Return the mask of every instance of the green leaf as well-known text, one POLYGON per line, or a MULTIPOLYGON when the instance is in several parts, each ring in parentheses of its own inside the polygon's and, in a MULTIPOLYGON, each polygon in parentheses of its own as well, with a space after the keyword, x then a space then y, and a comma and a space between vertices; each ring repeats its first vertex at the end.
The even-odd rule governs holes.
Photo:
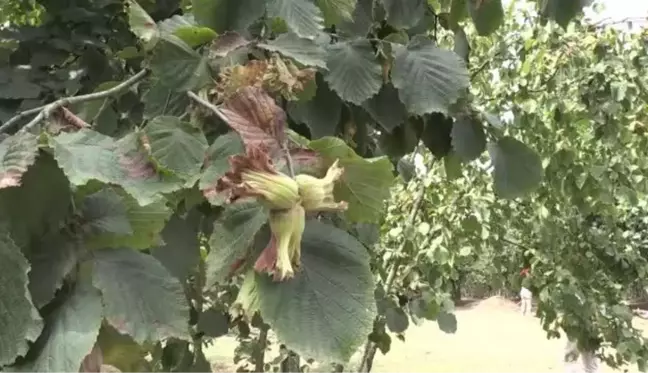
POLYGON ((321 74, 317 74, 316 79, 317 89, 314 97, 308 101, 289 101, 287 110, 288 114, 295 122, 305 124, 310 128, 311 139, 315 139, 327 136, 332 136, 336 134, 342 111, 343 103, 337 95, 331 90, 321 74))
POLYGON ((489 35, 499 28, 503 22, 504 17, 504 13, 501 0, 468 0, 468 9, 478 34, 481 36, 485 36, 489 35))
POLYGON ((152 371, 153 369, 145 359, 148 354, 147 350, 138 344, 129 336, 120 333, 108 324, 104 323, 101 328, 97 340, 97 344, 101 350, 103 357, 103 364, 111 365, 123 372, 131 372, 152 371))
POLYGON ((357 0, 356 3, 355 8, 352 13, 352 20, 342 22, 338 25, 341 30, 354 36, 366 37, 367 34, 374 21, 373 14, 374 0, 357 0))
POLYGON ((457 320, 455 314, 446 312, 440 312, 437 318, 437 322, 440 330, 446 333, 450 334, 454 334, 457 329, 457 320))
POLYGON ((301 269, 292 280, 281 282, 274 282, 269 276, 257 274, 256 276, 260 299, 260 309, 263 319, 270 324, 277 337, 301 355, 310 357, 320 361, 328 361, 347 362, 372 329, 375 312, 374 288, 373 277, 369 267, 369 254, 361 243, 344 231, 316 220, 309 220, 302 238, 301 261, 301 269))
POLYGON ((131 225, 127 215, 127 210, 123 200, 113 189, 106 188, 84 198, 81 208, 82 224, 83 229, 92 234, 100 234, 107 233, 119 235, 130 235, 133 233, 131 225))
POLYGON ((161 263, 166 267, 168 271, 182 282, 184 282, 192 271, 197 267, 200 261, 199 220, 195 215, 189 215, 184 218, 174 214, 166 224, 161 234, 164 244, 151 250, 151 254, 161 263))
POLYGON ((158 201, 162 193, 171 193, 181 188, 183 183, 172 176, 159 174, 149 160, 148 155, 144 149, 136 132, 131 133, 117 142, 112 138, 88 129, 83 129, 73 133, 63 133, 49 139, 56 159, 71 183, 78 186, 84 185, 90 181, 95 180, 108 184, 120 185, 142 205, 146 205, 158 201))
POLYGON ((53 299, 56 292, 62 285, 65 277, 76 267, 79 252, 76 239, 60 233, 56 232, 42 236, 40 242, 35 242, 30 246, 28 258, 32 267, 29 273, 29 288, 32 300, 34 304, 38 309, 48 304, 53 299))
POLYGON ((201 27, 192 26, 188 27, 183 27, 176 29, 173 34, 182 40, 186 43, 191 47, 194 48, 208 43, 215 39, 217 35, 212 29, 205 27, 201 27))
POLYGON ((317 4, 322 11, 324 19, 324 23, 326 27, 330 27, 333 25, 339 25, 345 21, 351 21, 353 13, 356 7, 357 0, 316 0, 317 4))
POLYGON ((464 62, 453 52, 439 48, 430 40, 422 36, 415 36, 406 48, 401 48, 397 51, 392 70, 392 80, 394 85, 399 91, 399 95, 409 112, 420 115, 433 112, 448 113, 450 105, 454 104, 468 87, 469 83, 468 72, 464 62))
POLYGON ((292 58, 301 64, 308 66, 314 66, 322 68, 326 68, 326 63, 324 59, 326 58, 326 51, 321 46, 317 44, 312 39, 301 38, 294 33, 289 32, 279 35, 276 39, 263 43, 258 44, 258 47, 274 52, 277 52, 285 56, 292 58))
POLYGON ((462 175, 462 166, 460 158, 453 152, 446 154, 443 159, 444 163, 444 168, 447 179, 451 181, 460 178, 462 175))
POLYGON ((224 203, 224 200, 214 193, 210 193, 215 187, 217 182, 230 168, 229 157, 233 155, 244 153, 244 146, 239 136, 234 131, 227 134, 219 136, 211 145, 207 151, 207 156, 205 162, 206 167, 200 179, 199 187, 211 204, 218 206, 224 203))
POLYGON ((74 287, 73 293, 46 319, 46 327, 33 348, 36 356, 18 368, 22 371, 29 372, 77 372, 84 357, 93 349, 101 325, 102 317, 102 305, 99 292, 86 281, 82 281, 74 287))
POLYGON ((208 287, 225 280, 231 274, 234 265, 240 260, 245 258, 248 250, 253 241, 255 236, 268 219, 268 211, 255 200, 244 200, 227 206, 219 218, 214 224, 213 232, 209 241, 210 251, 206 259, 206 286, 208 287))
POLYGON ((127 0, 128 10, 128 17, 130 29, 139 39, 143 41, 146 50, 151 50, 159 40, 160 36, 160 32, 155 22, 145 10, 134 0, 127 0))
POLYGON ((160 116, 152 119, 144 128, 144 132, 148 138, 152 157, 163 168, 172 172, 185 180, 193 180, 199 173, 203 163, 206 151, 208 147, 207 139, 201 130, 186 122, 181 121, 179 118, 171 116, 160 116))
POLYGON ((407 121, 393 130, 392 133, 382 132, 378 140, 379 146, 383 152, 391 157, 402 157, 414 150, 419 141, 420 132, 418 124, 412 120, 413 121, 407 121))
POLYGON ((387 14, 387 22, 391 25, 397 28, 408 28, 417 24, 425 14, 426 6, 427 5, 425 0, 381 0, 387 14))
POLYGON ((348 220, 354 222, 376 222, 380 219, 383 209, 383 201, 389 197, 389 190, 394 180, 393 165, 386 157, 381 157, 366 159, 359 156, 341 139, 332 137, 328 137, 310 142, 309 147, 322 155, 330 166, 337 158, 344 169, 344 174, 335 187, 334 192, 336 200, 348 201, 349 207, 345 214, 348 220))
POLYGON ((291 30, 300 37, 311 38, 315 38, 323 27, 322 11, 311 1, 309 0, 267 0, 267 11, 269 17, 277 17, 283 19, 291 30))
POLYGON ((543 1, 538 1, 538 4, 540 13, 543 17, 555 20, 558 24, 566 29, 570 21, 582 12, 583 8, 592 4, 594 0, 545 0, 543 1))
POLYGON ((469 162, 479 157, 486 149, 486 135, 482 123, 476 118, 469 116, 463 116, 456 119, 452 127, 451 135, 452 141, 452 146, 458 156, 464 161, 469 162))
POLYGON ((342 99, 359 105, 379 92, 383 82, 381 66, 377 60, 370 42, 363 39, 335 44, 329 47, 329 52, 327 58, 327 66, 329 70, 325 76, 325 79, 331 87, 342 99))
POLYGON ((28 132, 20 132, 5 139, 0 142, 0 189, 19 186, 23 175, 27 170, 31 166, 35 163, 38 152, 38 137, 28 132))
POLYGON ((104 249, 95 251, 93 257, 93 283, 102 293, 105 319, 120 332, 130 335, 137 342, 156 341, 171 337, 189 340, 188 308, 182 285, 153 257, 131 249, 104 249))
POLYGON ((488 150, 494 166, 494 190, 499 197, 510 199, 519 197, 537 188, 541 182, 543 177, 543 170, 541 160, 537 153, 518 140, 509 136, 500 138, 497 142, 488 144, 488 150))
POLYGON ((197 326, 197 330, 203 333, 207 337, 215 338, 220 337, 227 334, 229 330, 228 320, 228 316, 226 313, 218 311, 214 309, 208 309, 200 314, 197 326))
POLYGON ((391 83, 383 85, 378 94, 374 96, 364 103, 363 106, 372 117, 375 120, 388 132, 392 132, 395 128, 404 123, 407 118, 407 112, 405 106, 399 99, 398 92, 391 83))
POLYGON ((467 0, 452 0, 451 8, 449 15, 449 21, 452 26, 457 25, 466 18, 467 14, 467 0))
POLYGON ((160 83, 177 91, 186 91, 201 88, 211 81, 210 73, 206 58, 205 58, 195 51, 181 39, 173 35, 165 35, 157 44, 153 52, 150 63, 150 67, 154 76, 159 79, 160 83))
POLYGON ((43 326, 42 320, 32 302, 28 289, 28 273, 30 269, 30 265, 26 258, 22 255, 21 250, 13 241, 5 231, 0 231, 0 282, 0 292, 3 304, 0 316, 0 366, 10 365, 17 357, 26 355, 29 348, 29 342, 35 341, 40 334, 43 326))
POLYGON ((197 22, 201 25, 209 27, 219 33, 223 33, 226 31, 243 31, 249 26, 264 15, 266 8, 264 0, 191 0, 192 8, 192 13, 195 17, 197 22))
POLYGON ((41 152, 36 162, 22 177, 22 185, 19 187, 0 189, 0 222, 6 225, 13 240, 21 247, 28 247, 34 239, 40 238, 48 232, 59 230, 64 221, 71 217, 71 198, 69 182, 50 154, 41 152))
POLYGON ((421 138, 423 142, 433 155, 438 158, 442 158, 449 154, 452 148, 451 137, 451 133, 453 126, 452 118, 444 116, 443 114, 435 113, 425 117, 425 126, 421 138))
POLYGON ((189 104, 189 98, 185 92, 179 92, 163 83, 160 78, 152 77, 148 89, 141 98, 144 103, 144 119, 150 119, 159 116, 167 115, 178 116, 184 114, 189 104))
POLYGON ((175 15, 162 21, 158 25, 161 33, 166 34, 172 34, 181 39, 191 47, 194 48, 207 43, 210 42, 217 37, 217 33, 209 27, 201 27, 196 24, 193 14, 189 15, 175 15))
POLYGON ((385 315, 386 321, 387 326, 391 332, 396 333, 402 333, 406 331, 409 325, 409 319, 404 310, 392 302, 389 302, 389 305, 386 309, 385 315))
POLYGON ((133 198, 122 192, 120 194, 126 209, 127 218, 132 229, 132 233, 126 234, 111 233, 107 232, 102 234, 86 238, 86 245, 91 248, 126 247, 134 249, 148 249, 161 243, 160 233, 163 229, 166 222, 172 214, 172 210, 168 208, 163 200, 159 200, 148 205, 142 206, 133 198))

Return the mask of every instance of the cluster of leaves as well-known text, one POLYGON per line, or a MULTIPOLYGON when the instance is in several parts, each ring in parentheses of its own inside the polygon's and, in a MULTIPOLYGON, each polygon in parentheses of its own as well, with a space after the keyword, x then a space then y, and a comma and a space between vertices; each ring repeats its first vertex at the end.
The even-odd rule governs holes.
MULTIPOLYGON (((69 1, 39 0, 40 19, 31 26, 12 25, 2 31, 0 82, 0 133, 0 249, 3 258, 0 289, 5 307, 0 316, 0 367, 36 371, 74 371, 102 361, 124 370, 207 370, 202 339, 213 322, 223 324, 224 304, 206 302, 205 290, 242 281, 238 300, 245 310, 258 310, 255 326, 270 326, 281 342, 305 357, 344 363, 373 330, 375 314, 398 309, 376 300, 370 262, 371 226, 380 222, 394 177, 393 165, 421 142, 451 170, 488 150, 495 166, 494 188, 498 196, 516 198, 539 184, 540 158, 521 142, 492 129, 493 117, 476 109, 469 95, 468 42, 460 23, 473 24, 479 35, 491 34, 503 21, 500 0, 445 1, 431 6, 423 1, 358 0, 330 1, 291 0, 207 1, 69 1), (254 147, 262 147, 281 171, 321 176, 335 160, 346 171, 334 190, 336 199, 349 202, 345 213, 318 213, 307 220, 301 243, 301 267, 294 278, 280 283, 250 268, 269 239, 268 209, 254 198, 228 203, 217 187, 228 170, 230 157, 254 147), (454 51, 443 47, 436 33, 453 34, 454 51)), ((414 284, 422 299, 412 312, 424 318, 437 318, 442 329, 456 329, 451 302, 414 284), (430 308, 432 304, 443 306, 439 314, 430 308)), ((564 1, 540 2, 547 16, 563 23, 564 1)), ((241 327, 239 321, 227 316, 227 327, 241 327)))
POLYGON ((533 289, 538 295, 538 313, 550 338, 565 333, 583 350, 595 351, 612 367, 636 362, 644 370, 647 348, 642 334, 631 325, 632 314, 625 300, 630 289, 646 285, 646 255, 641 233, 633 225, 642 221, 636 206, 646 192, 646 139, 645 130, 647 99, 645 88, 646 34, 625 34, 614 29, 576 24, 566 29, 536 23, 537 14, 523 3, 512 7, 503 27, 489 39, 478 39, 471 45, 472 57, 481 58, 471 86, 476 106, 487 112, 502 112, 502 120, 491 118, 491 131, 519 138, 537 150, 542 160, 531 167, 532 162, 500 161, 521 167, 509 175, 509 183, 497 183, 503 169, 496 156, 489 162, 484 157, 458 170, 445 158, 445 175, 439 174, 439 165, 428 165, 427 175, 412 185, 395 189, 384 230, 385 262, 403 240, 412 241, 401 254, 407 258, 400 270, 405 286, 408 274, 421 262, 417 275, 439 292, 453 291, 445 282, 457 277, 461 269, 475 270, 480 260, 467 260, 472 253, 492 259, 491 273, 513 288, 519 286, 519 269, 531 264, 533 289), (512 202, 494 198, 509 186, 517 185, 518 176, 530 179, 544 178, 544 182, 531 199, 512 202), (422 214, 419 222, 410 226, 401 218, 411 207, 416 189, 426 182, 433 185, 425 195, 434 203, 422 214), (484 187, 492 177, 494 181, 493 194, 484 187))

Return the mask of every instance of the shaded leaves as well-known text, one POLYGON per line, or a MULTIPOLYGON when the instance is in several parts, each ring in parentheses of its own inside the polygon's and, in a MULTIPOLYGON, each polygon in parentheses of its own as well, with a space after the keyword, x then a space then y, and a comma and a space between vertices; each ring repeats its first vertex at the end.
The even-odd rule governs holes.
POLYGON ((20 249, 4 230, 0 230, 0 281, 0 291, 2 295, 2 309, 0 316, 0 366, 11 364, 19 356, 24 356, 28 350, 28 342, 36 341, 42 329, 43 324, 38 312, 32 303, 30 294, 28 290, 28 273, 30 269, 30 264, 22 254, 20 249))
POLYGON ((188 308, 183 289, 179 281, 174 277, 152 256, 125 248, 123 249, 108 249, 95 251, 93 257, 93 283, 102 293, 105 317, 108 322, 119 331, 131 335, 136 342, 155 341, 170 337, 189 339, 188 330, 188 308))

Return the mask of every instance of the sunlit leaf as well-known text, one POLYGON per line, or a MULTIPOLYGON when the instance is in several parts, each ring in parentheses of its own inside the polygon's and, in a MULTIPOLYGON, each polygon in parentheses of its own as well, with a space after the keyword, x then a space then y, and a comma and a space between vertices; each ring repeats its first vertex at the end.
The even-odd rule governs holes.
POLYGON ((348 201, 349 207, 345 214, 348 220, 355 222, 377 222, 382 213, 383 202, 389 195, 389 188, 394 181, 393 166, 389 160, 385 157, 366 159, 359 156, 341 139, 332 137, 327 137, 311 142, 309 146, 323 157, 329 165, 339 158, 339 163, 344 169, 344 173, 334 190, 336 200, 348 201))
POLYGON ((148 50, 152 49, 156 44, 160 37, 160 31, 154 20, 150 16, 135 0, 127 0, 128 12, 128 18, 131 31, 144 42, 144 46, 148 50))
POLYGON ((322 11, 324 19, 324 23, 326 27, 330 27, 332 25, 338 25, 345 21, 350 21, 356 6, 357 0, 317 0, 316 3, 322 11))

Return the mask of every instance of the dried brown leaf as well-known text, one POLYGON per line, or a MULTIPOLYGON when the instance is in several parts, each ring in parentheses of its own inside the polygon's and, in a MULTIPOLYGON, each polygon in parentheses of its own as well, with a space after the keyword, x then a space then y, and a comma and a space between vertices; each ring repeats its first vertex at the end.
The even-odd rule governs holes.
POLYGON ((285 139, 286 114, 262 88, 256 87, 244 87, 227 100, 226 100, 221 109, 230 127, 239 134, 246 147, 264 148, 268 153, 272 154, 281 149, 285 139))

